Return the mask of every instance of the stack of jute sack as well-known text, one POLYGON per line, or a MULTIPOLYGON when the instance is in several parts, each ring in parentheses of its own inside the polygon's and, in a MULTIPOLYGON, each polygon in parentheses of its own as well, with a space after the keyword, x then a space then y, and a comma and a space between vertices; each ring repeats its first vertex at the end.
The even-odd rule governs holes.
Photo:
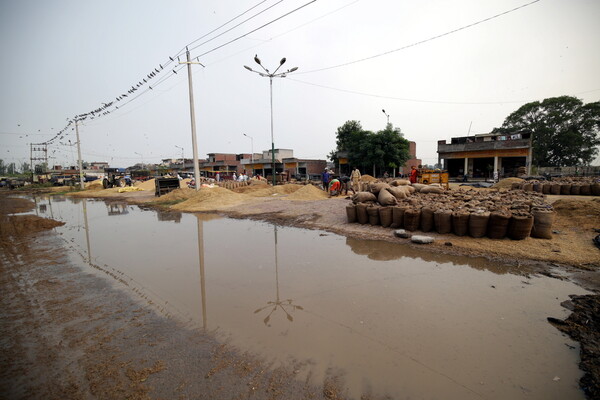
POLYGON ((346 207, 348 222, 375 225, 397 229, 401 228, 411 231, 433 232, 478 238, 486 236, 493 239, 501 239, 505 237, 516 240, 521 240, 530 236, 538 238, 551 239, 555 213, 550 205, 544 201, 544 195, 536 192, 514 191, 449 191, 435 185, 420 185, 397 179, 389 184, 379 182, 370 184, 367 191, 355 193, 352 203, 346 207))

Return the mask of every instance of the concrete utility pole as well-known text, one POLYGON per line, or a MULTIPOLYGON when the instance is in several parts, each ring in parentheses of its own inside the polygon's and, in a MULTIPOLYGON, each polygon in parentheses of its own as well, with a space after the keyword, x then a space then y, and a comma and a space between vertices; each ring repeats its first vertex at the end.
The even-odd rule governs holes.
POLYGON ((75 123, 76 137, 77 141, 78 159, 78 164, 80 179, 80 186, 82 190, 85 189, 83 173, 82 164, 81 150, 80 145, 80 141, 78 129, 78 121, 76 118, 75 123))
POLYGON ((190 110, 191 123, 192 137, 192 145, 194 164, 195 190, 199 190, 200 182, 198 154, 196 133, 195 114, 194 108, 193 89, 191 68, 191 64, 199 64, 205 66, 199 62, 191 62, 189 50, 186 51, 187 61, 185 62, 179 62, 179 64, 187 64, 188 78, 189 88, 190 110))

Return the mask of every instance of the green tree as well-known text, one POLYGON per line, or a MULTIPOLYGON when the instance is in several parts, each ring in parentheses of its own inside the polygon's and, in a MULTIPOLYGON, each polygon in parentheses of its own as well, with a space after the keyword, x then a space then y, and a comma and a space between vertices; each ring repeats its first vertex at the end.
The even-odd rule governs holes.
POLYGON ((524 105, 507 117, 501 128, 495 128, 493 132, 506 134, 521 133, 529 133, 533 135, 533 162, 539 166, 562 166, 589 165, 593 160, 599 151, 597 147, 600 143, 600 102, 584 104, 581 100, 570 96, 561 96, 533 102, 524 105))

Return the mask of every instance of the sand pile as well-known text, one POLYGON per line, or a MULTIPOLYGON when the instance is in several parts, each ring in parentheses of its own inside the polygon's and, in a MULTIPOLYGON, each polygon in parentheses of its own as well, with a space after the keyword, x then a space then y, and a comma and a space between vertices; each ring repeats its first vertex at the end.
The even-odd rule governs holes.
MULTIPOLYGON (((202 188, 198 191, 193 196, 186 200, 171 207, 173 209, 185 211, 205 211, 216 210, 239 204, 247 200, 249 197, 243 194, 235 193, 230 190, 218 187, 213 188, 202 188)), ((177 190, 172 193, 178 192, 180 190, 177 190)))
POLYGON ((143 182, 136 182, 135 186, 143 190, 154 191, 155 189, 155 179, 150 179, 150 180, 143 182))
POLYGON ((293 200, 322 200, 328 198, 328 193, 312 185, 306 185, 302 186, 292 194, 288 195, 286 199, 293 200))
POLYGON ((154 199, 150 202, 169 202, 174 201, 185 200, 189 199, 195 195, 196 195, 196 190, 185 187, 185 188, 176 189, 168 193, 154 199))
POLYGON ((96 180, 88 182, 87 181, 84 185, 86 189, 91 190, 99 190, 103 189, 102 179, 96 179, 96 180))
POLYGON ((513 183, 520 183, 524 181, 524 180, 519 178, 513 177, 509 178, 503 179, 497 183, 492 186, 492 188, 496 188, 499 189, 506 188, 510 189, 513 183))
POLYGON ((285 184, 283 185, 279 185, 272 189, 275 194, 286 195, 294 193, 303 187, 301 185, 291 184, 285 184))
POLYGON ((377 181, 377 179, 367 174, 363 174, 365 175, 361 175, 361 182, 373 182, 377 181))

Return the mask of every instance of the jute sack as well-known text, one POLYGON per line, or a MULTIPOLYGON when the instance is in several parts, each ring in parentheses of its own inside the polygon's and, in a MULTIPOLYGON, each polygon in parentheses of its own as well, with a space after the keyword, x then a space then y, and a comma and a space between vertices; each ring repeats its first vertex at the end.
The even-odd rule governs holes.
POLYGON ((395 229, 402 228, 403 228, 403 226, 404 214, 407 207, 401 206, 394 206, 396 207, 392 207, 392 223, 391 227, 395 229))
POLYGON ((374 225, 372 226, 380 225, 379 212, 380 205, 372 205, 368 207, 367 208, 367 212, 369 220, 369 224, 374 225))
POLYGON ((410 186, 414 188, 416 192, 420 192, 422 188, 426 186, 427 185, 416 183, 415 183, 410 186))
POLYGON ((560 194, 563 195, 569 195, 571 190, 571 184, 561 184, 560 187, 560 194))
POLYGON ((383 189, 388 188, 391 186, 389 184, 381 182, 374 182, 369 185, 369 191, 376 195, 380 193, 379 192, 383 189))
POLYGON ((367 207, 370 205, 367 203, 360 203, 356 205, 357 221, 361 224, 367 224, 369 221, 369 217, 367 211, 367 207))
POLYGON ((522 187, 523 190, 527 192, 533 191, 533 184, 531 183, 524 183, 522 187))
POLYGON ((466 211, 457 211, 452 213, 452 221, 453 233, 458 236, 463 236, 467 235, 469 226, 468 223, 470 214, 466 211))
POLYGON ((363 203, 371 201, 373 202, 377 201, 377 198, 373 193, 369 192, 359 192, 355 194, 354 194, 352 198, 352 200, 355 204, 358 203, 363 203))
POLYGON ((507 231, 507 235, 510 239, 517 240, 522 240, 526 238, 530 235, 531 230, 533 226, 533 216, 529 213, 525 213, 521 212, 519 213, 513 213, 509 223, 507 231))
POLYGON ((407 190, 408 186, 402 186, 398 187, 391 187, 386 189, 387 191, 393 195, 396 199, 401 200, 405 198, 409 195, 409 191, 407 190))
POLYGON ((357 220, 357 214, 356 205, 354 204, 348 204, 346 207, 346 213, 348 221, 348 223, 355 223, 357 220))
POLYGON ((555 195, 559 195, 561 191, 561 185, 559 184, 552 184, 550 190, 550 194, 555 195))
POLYGON ((573 195, 580 195, 580 190, 581 186, 579 185, 573 184, 571 187, 570 194, 573 195))
POLYGON ((469 235, 475 238, 480 238, 486 235, 488 227, 488 223, 490 215, 490 213, 486 211, 478 211, 470 214, 469 219, 469 235))
POLYGON ((423 207, 421 210, 420 223, 421 231, 424 232, 428 232, 433 230, 434 226, 434 211, 432 208, 428 207, 423 207))
POLYGON ((379 210, 379 214, 380 222, 382 227, 389 227, 392 223, 392 211, 393 207, 386 206, 388 207, 380 207, 379 210))
POLYGON ((409 185, 411 184, 409 180, 401 179, 396 179, 389 184, 392 186, 404 186, 409 185))
POLYGON ((591 188, 590 184, 585 184, 585 183, 580 186, 580 195, 590 195, 591 193, 591 188))
POLYGON ((420 222, 420 216, 421 212, 420 209, 412 208, 407 208, 404 213, 404 228, 408 231, 415 231, 419 228, 420 222))
POLYGON ((496 211, 491 213, 488 223, 488 229, 487 236, 492 239, 501 239, 506 236, 509 223, 511 216, 510 212, 496 211))
POLYGON ((434 225, 437 233, 442 234, 447 234, 452 232, 452 212, 449 210, 436 210, 434 213, 434 225))
POLYGON ((552 239, 552 225, 554 221, 555 217, 555 212, 550 209, 544 209, 534 208, 531 213, 533 216, 533 226, 531 232, 532 237, 547 239, 552 239))
POLYGON ((600 196, 600 183, 594 183, 590 185, 591 193, 592 195, 596 196, 600 196))
POLYGON ((441 194, 444 192, 442 188, 435 186, 426 186, 422 188, 421 187, 420 193, 430 193, 441 194))
POLYGON ((407 190, 409 194, 415 193, 416 191, 415 187, 414 187, 411 185, 407 186, 405 186, 405 190, 407 190))
POLYGON ((388 188, 384 188, 378 192, 378 201, 380 205, 385 206, 392 206, 397 205, 398 201, 396 197, 386 189, 390 189, 388 188))
POLYGON ((522 183, 520 182, 513 182, 511 185, 511 189, 514 190, 516 190, 521 189, 522 185, 522 183))
POLYGON ((545 194, 550 194, 552 184, 550 183, 544 183, 542 187, 542 193, 545 194))
POLYGON ((535 192, 540 193, 542 192, 542 188, 543 184, 538 182, 534 182, 536 183, 533 183, 533 189, 531 189, 535 192))

